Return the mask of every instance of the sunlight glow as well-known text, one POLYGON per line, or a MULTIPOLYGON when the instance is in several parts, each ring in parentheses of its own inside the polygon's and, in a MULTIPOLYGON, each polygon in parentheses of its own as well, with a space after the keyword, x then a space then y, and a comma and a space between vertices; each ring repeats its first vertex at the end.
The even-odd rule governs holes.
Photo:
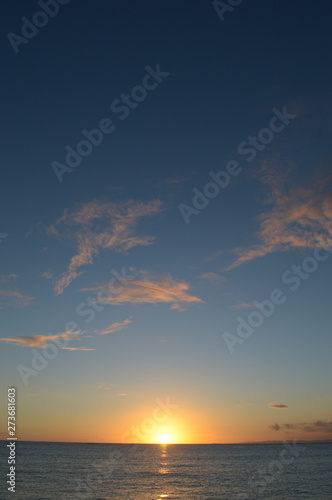
POLYGON ((167 435, 166 434, 162 434, 164 435, 161 435, 159 440, 160 444, 167 444, 169 443, 169 439, 167 435))

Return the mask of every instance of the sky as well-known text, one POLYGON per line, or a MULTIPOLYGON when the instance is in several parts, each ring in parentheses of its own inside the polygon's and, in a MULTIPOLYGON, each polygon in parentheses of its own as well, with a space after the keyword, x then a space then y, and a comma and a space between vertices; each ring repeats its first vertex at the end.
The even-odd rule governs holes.
MULTIPOLYGON (((34 441, 224 443, 296 440, 328 440, 332 438, 331 375, 331 273, 332 267, 331 74, 330 6, 297 1, 161 2, 78 2, 74 0, 47 4, 15 0, 3 5, 1 54, 5 70, 1 78, 2 110, 0 262, 1 354, 1 401, 6 401, 9 386, 17 389, 18 439, 34 441)), ((8 426, 2 413, 0 435, 5 440, 8 426)))

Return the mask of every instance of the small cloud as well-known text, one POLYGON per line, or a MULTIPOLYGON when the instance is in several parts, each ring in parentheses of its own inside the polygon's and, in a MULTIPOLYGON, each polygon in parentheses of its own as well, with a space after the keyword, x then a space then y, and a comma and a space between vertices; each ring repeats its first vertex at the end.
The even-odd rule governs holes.
POLYGON ((0 342, 12 343, 16 345, 27 347, 45 348, 49 341, 64 340, 81 340, 78 338, 86 332, 82 331, 75 331, 69 330, 62 333, 53 335, 38 335, 28 336, 17 338, 0 338, 0 342))
POLYGON ((200 277, 201 279, 211 281, 209 282, 216 283, 225 279, 222 275, 212 272, 206 272, 208 273, 203 273, 200 277))
POLYGON ((50 269, 45 270, 41 275, 43 277, 47 279, 54 279, 54 272, 53 270, 49 268, 50 269))
POLYGON ((27 296, 16 290, 0 289, 0 309, 4 309, 10 307, 27 306, 34 302, 35 298, 27 296))
POLYGON ((327 397, 323 396, 319 396, 318 399, 324 399, 327 397))
POLYGON ((98 382, 96 383, 99 389, 102 390, 110 390, 112 385, 113 384, 107 384, 103 382, 98 382))
POLYGON ((252 308, 255 306, 253 305, 248 303, 242 302, 232 305, 233 308, 252 308))
POLYGON ((159 183, 162 184, 160 185, 164 184, 172 186, 182 184, 187 180, 184 178, 174 177, 170 177, 166 179, 165 179, 159 183))
POLYGON ((272 430, 279 431, 281 428, 281 426, 276 423, 272 425, 269 425, 269 428, 272 430))
POLYGON ((127 396, 127 394, 125 393, 120 393, 122 394, 118 394, 118 396, 127 396))
POLYGON ((167 342, 167 340, 161 339, 160 339, 157 341, 163 343, 167 342))
POLYGON ((283 404, 269 404, 269 407, 275 409, 288 409, 288 406, 283 404))
POLYGON ((218 250, 214 252, 204 259, 207 261, 213 261, 215 260, 225 252, 222 250, 218 250))
POLYGON ((96 349, 86 348, 83 347, 81 348, 65 347, 62 347, 63 350, 78 351, 93 351, 96 349))
POLYGON ((94 332, 97 334, 103 335, 116 332, 125 328, 130 324, 132 323, 132 315, 131 317, 125 320, 121 323, 114 323, 110 325, 106 328, 100 332, 96 331, 94 332))

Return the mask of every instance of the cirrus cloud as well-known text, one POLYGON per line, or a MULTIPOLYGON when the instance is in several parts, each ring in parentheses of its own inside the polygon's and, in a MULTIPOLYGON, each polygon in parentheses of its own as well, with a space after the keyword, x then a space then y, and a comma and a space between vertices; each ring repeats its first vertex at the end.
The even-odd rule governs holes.
MULTIPOLYGON (((139 271, 138 275, 142 275, 142 279, 138 279, 127 282, 126 286, 116 294, 110 294, 100 298, 98 301, 112 305, 123 305, 124 303, 139 304, 146 304, 167 303, 171 304, 171 309, 184 310, 184 306, 193 303, 203 303, 203 300, 188 293, 189 289, 189 285, 183 281, 176 281, 169 275, 154 281, 146 271, 139 271)), ((101 291, 105 292, 107 289, 107 284, 97 286, 79 290, 83 292, 90 291, 101 291)))
POLYGON ((131 317, 121 322, 117 322, 110 325, 101 331, 99 333, 96 329, 95 332, 97 334, 104 335, 106 334, 113 333, 117 331, 121 330, 125 328, 130 324, 132 323, 132 317, 131 317))
POLYGON ((40 349, 45 348, 48 342, 56 340, 76 340, 86 332, 82 331, 77 331, 70 330, 54 335, 37 335, 27 336, 15 338, 0 338, 1 342, 9 343, 26 347, 35 347, 40 349))
POLYGON ((25 295, 20 292, 16 290, 0 289, 0 309, 4 309, 8 307, 27 306, 34 302, 35 298, 25 295))
POLYGON ((104 202, 95 200, 82 205, 78 209, 71 212, 65 210, 62 216, 53 224, 47 228, 47 233, 51 236, 72 241, 77 248, 77 252, 71 259, 66 271, 55 281, 54 290, 56 295, 62 294, 65 288, 82 273, 78 270, 83 266, 93 263, 93 258, 103 250, 112 250, 116 252, 124 253, 136 246, 144 246, 152 244, 155 236, 140 236, 135 234, 135 228, 142 217, 155 216, 161 212, 161 200, 155 200, 146 203, 130 200, 126 202, 118 203, 104 202))
POLYGON ((298 186, 286 188, 290 171, 282 171, 271 162, 266 162, 258 174, 259 181, 269 190, 263 204, 271 207, 257 217, 259 228, 255 236, 261 242, 248 248, 237 248, 232 251, 237 255, 237 259, 224 270, 228 271, 244 263, 275 252, 298 248, 305 249, 312 249, 318 246, 327 245, 332 236, 332 196, 330 192, 332 176, 328 175, 315 181, 311 182, 310 186, 298 186))

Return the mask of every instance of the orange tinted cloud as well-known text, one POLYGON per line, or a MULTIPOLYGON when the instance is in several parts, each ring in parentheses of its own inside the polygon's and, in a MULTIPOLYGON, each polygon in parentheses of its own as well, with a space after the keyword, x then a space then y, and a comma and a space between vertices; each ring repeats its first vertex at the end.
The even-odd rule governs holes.
POLYGON ((332 433, 332 421, 325 422, 321 420, 317 420, 311 423, 304 423, 284 424, 280 425, 276 424, 270 425, 269 428, 276 431, 282 430, 284 431, 295 430, 304 432, 309 433, 319 432, 328 433, 332 433))
POLYGON ((121 322, 123 323, 114 323, 110 325, 106 328, 100 332, 96 331, 94 332, 101 335, 112 333, 124 329, 122 328, 126 328, 128 325, 132 323, 132 317, 131 317, 121 322))
POLYGON ((35 300, 34 297, 30 297, 23 294, 16 290, 12 290, 0 289, 0 309, 3 309, 7 307, 26 306, 30 304, 35 300))
POLYGON ((73 331, 69 330, 59 334, 51 335, 38 335, 28 336, 17 338, 1 338, 0 341, 8 343, 12 343, 18 345, 26 347, 31 347, 42 348, 46 347, 47 343, 54 340, 76 340, 85 332, 81 331, 73 331))
POLYGON ((251 308, 256 307, 252 304, 247 303, 243 302, 238 303, 231 306, 234 308, 251 308))
MULTIPOLYGON (((157 281, 153 281, 147 277, 146 271, 140 271, 139 274, 143 275, 143 279, 132 280, 126 284, 119 293, 103 297, 99 301, 113 305, 120 305, 128 302, 134 304, 139 304, 148 303, 152 304, 161 303, 170 303, 172 309, 183 309, 184 304, 195 303, 204 303, 201 299, 191 295, 188 292, 190 286, 186 283, 173 280, 169 275, 163 279, 157 281)), ((95 291, 108 289, 106 284, 99 286, 80 290, 82 291, 95 291)))
POLYGON ((269 404, 270 409, 271 408, 278 409, 288 409, 288 406, 283 404, 269 404))
POLYGON ((282 172, 271 164, 265 163, 259 174, 259 180, 270 190, 263 204, 271 206, 268 210, 261 214, 257 219, 259 226, 256 237, 261 242, 249 248, 238 248, 233 251, 238 257, 226 270, 237 267, 244 263, 277 251, 283 251, 293 248, 300 248, 311 249, 317 246, 326 244, 332 236, 332 197, 330 193, 326 192, 326 188, 331 185, 331 176, 326 176, 321 180, 311 183, 310 187, 293 187, 287 190, 286 187, 288 172, 282 172))
POLYGON ((132 201, 121 203, 109 203, 96 200, 80 206, 77 210, 70 213, 66 210, 62 216, 52 225, 47 229, 48 235, 73 240, 77 248, 77 254, 73 256, 66 270, 56 282, 54 289, 56 295, 61 294, 68 285, 82 273, 77 271, 84 265, 93 264, 93 258, 102 250, 112 249, 113 251, 125 253, 130 249, 136 246, 143 246, 153 244, 154 236, 139 236, 134 234, 135 228, 142 217, 157 215, 161 210, 161 201, 155 200, 147 203, 132 201))
POLYGON ((63 350, 78 351, 93 351, 96 349, 86 348, 80 348, 66 347, 62 347, 63 350))
POLYGON ((204 273, 199 277, 202 279, 207 280, 213 283, 216 283, 225 279, 222 275, 212 272, 206 272, 208 273, 204 273))

